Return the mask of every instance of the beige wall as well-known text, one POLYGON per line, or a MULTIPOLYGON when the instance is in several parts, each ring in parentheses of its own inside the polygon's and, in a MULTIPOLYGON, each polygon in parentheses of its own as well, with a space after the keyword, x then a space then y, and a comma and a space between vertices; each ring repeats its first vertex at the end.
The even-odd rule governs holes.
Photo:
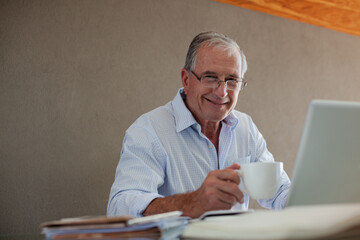
POLYGON ((249 68, 246 78, 249 84, 240 97, 237 109, 250 114, 267 140, 268 146, 278 161, 284 161, 287 172, 291 175, 308 103, 314 98, 321 98, 360 101, 359 88, 360 39, 357 37, 208 0, 120 0, 116 1, 106 0, 73 1, 67 0, 44 1, 1 1, 0 8, 0 233, 38 231, 38 224, 43 221, 75 216, 105 214, 109 191, 119 157, 124 132, 139 115, 171 100, 181 86, 180 71, 183 65, 187 48, 193 36, 201 31, 210 30, 220 31, 234 38, 244 50, 248 58, 249 68))

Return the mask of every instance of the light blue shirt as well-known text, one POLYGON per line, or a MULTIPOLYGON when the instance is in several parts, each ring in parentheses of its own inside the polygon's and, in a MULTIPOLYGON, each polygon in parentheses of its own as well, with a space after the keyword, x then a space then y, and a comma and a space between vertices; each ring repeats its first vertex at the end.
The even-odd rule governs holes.
MULTIPOLYGON (((249 116, 245 114, 235 110, 221 122, 222 126, 219 138, 219 155, 212 143, 201 131, 201 127, 183 102, 184 94, 181 88, 175 98, 170 102, 139 117, 126 131, 121 152, 121 157, 116 170, 115 180, 111 189, 107 212, 108 216, 123 215, 129 215, 139 217, 153 199, 198 190, 210 171, 217 169, 223 169, 235 163, 240 164, 259 161, 268 162, 274 161, 273 156, 267 149, 265 140, 249 116)), ((265 200, 259 200, 259 204, 266 208, 279 209, 284 208, 290 185, 290 180, 284 171, 282 177, 282 183, 277 194, 273 199, 265 200)), ((236 209, 248 209, 249 198, 245 193, 244 204, 239 203, 232 208, 236 209)))

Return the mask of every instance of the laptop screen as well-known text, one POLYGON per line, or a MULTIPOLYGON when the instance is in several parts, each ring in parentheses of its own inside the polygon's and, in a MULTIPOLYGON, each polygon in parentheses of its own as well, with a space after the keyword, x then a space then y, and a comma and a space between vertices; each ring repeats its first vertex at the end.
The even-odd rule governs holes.
POLYGON ((302 205, 327 204, 336 203, 360 202, 360 103, 322 100, 313 100, 309 106, 293 172, 292 183, 287 203, 287 206, 302 205))

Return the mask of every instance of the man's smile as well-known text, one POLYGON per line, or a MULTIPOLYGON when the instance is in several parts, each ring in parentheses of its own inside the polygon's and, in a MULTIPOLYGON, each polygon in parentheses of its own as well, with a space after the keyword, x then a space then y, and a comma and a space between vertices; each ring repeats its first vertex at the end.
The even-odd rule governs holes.
POLYGON ((218 100, 212 100, 208 98, 204 97, 203 97, 204 99, 213 104, 218 105, 225 105, 229 103, 229 101, 227 100, 222 100, 224 101, 218 100))

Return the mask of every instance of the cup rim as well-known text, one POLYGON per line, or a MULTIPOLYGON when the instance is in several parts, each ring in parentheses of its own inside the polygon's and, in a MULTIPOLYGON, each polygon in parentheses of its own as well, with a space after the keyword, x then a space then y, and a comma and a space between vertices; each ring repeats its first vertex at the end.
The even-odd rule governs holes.
POLYGON ((240 164, 240 167, 242 165, 257 164, 283 164, 283 162, 276 161, 272 162, 264 162, 258 161, 256 162, 252 162, 240 164))

